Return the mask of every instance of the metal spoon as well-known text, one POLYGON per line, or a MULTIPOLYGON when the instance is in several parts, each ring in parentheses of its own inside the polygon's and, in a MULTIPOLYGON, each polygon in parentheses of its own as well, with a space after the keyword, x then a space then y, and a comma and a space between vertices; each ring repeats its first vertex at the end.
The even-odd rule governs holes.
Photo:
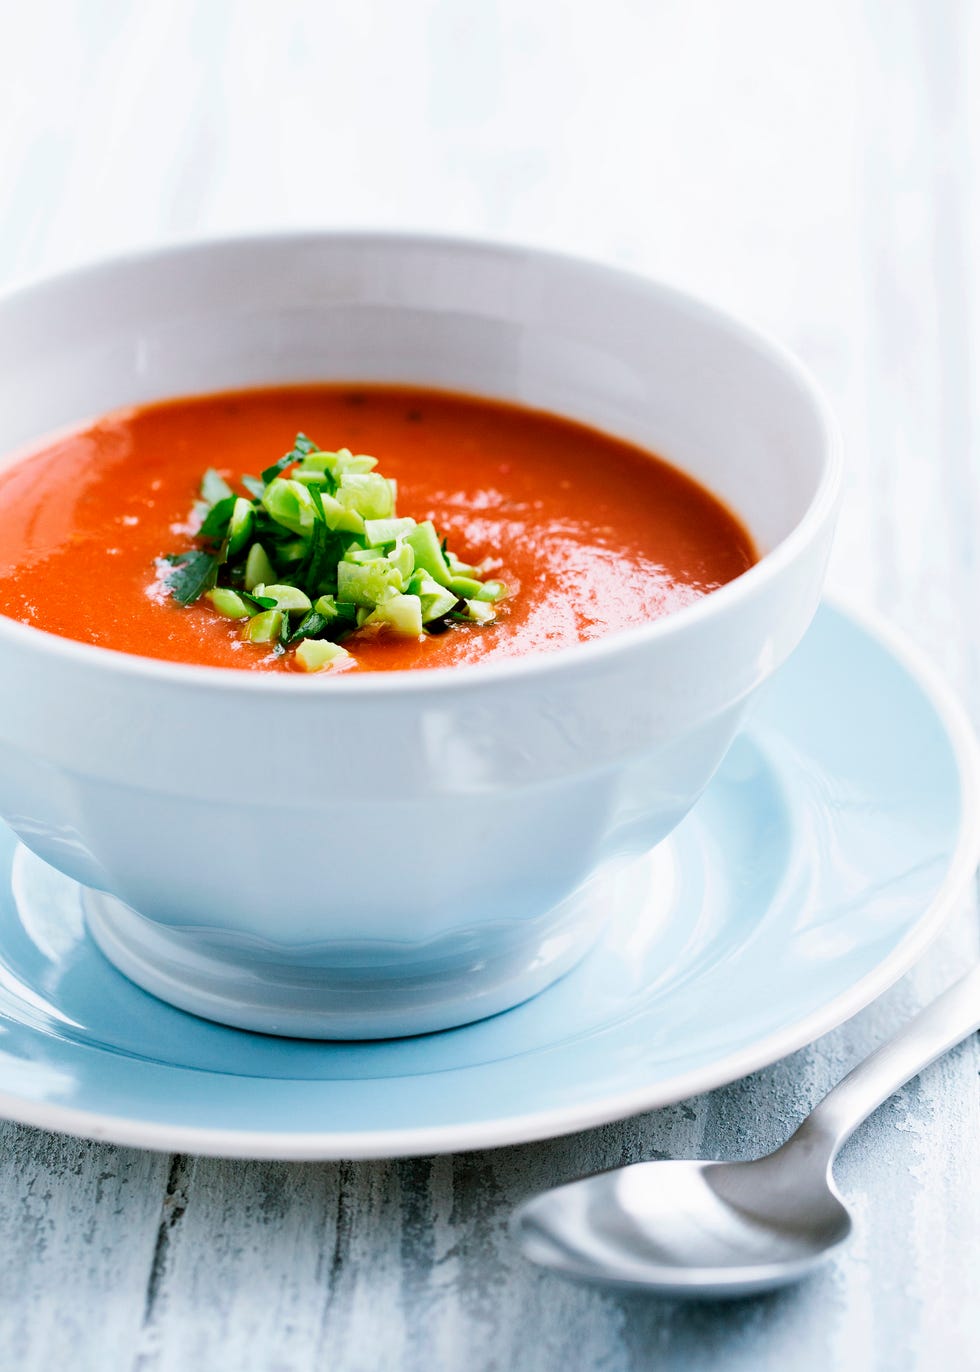
POLYGON ((513 1230, 527 1258, 569 1277, 678 1297, 721 1298, 747 1295, 786 1285, 807 1275, 850 1236, 852 1220, 832 1180, 833 1161, 846 1139, 883 1101, 939 1057, 980 1028, 980 971, 978 967, 948 990, 842 1080, 777 1151, 748 1162, 651 1161, 620 1168, 552 1189, 525 1203, 514 1215, 513 1230))

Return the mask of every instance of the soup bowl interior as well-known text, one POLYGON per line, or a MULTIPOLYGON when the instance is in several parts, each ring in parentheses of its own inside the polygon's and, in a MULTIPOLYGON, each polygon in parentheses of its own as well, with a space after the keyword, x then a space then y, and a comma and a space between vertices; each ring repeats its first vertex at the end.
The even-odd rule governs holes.
POLYGON ((71 642, 0 619, 0 815, 40 857, 84 884, 91 933, 122 971, 177 1005, 241 1027, 290 1034, 362 1037, 440 1029, 515 1005, 569 968, 595 939, 612 904, 645 899, 631 862, 663 838, 694 803, 726 751, 754 691, 798 643, 817 605, 839 491, 839 453, 823 407, 797 365, 749 331, 685 297, 630 276, 546 254, 448 241, 363 235, 312 235, 205 244, 119 260, 30 288, 0 303, 0 450, 11 460, 43 435, 111 409, 164 397, 283 382, 394 382, 486 394, 575 418, 659 453, 707 486, 745 520, 764 557, 744 576, 666 619, 561 652, 457 669, 308 680, 153 662, 71 642))

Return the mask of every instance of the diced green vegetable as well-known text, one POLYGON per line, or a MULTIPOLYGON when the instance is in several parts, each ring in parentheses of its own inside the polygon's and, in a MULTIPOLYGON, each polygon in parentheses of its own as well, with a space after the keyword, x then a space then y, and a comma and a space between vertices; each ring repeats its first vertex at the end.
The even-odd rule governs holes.
POLYGON ((304 458, 299 471, 309 473, 317 473, 323 475, 332 475, 335 469, 335 462, 336 454, 317 451, 308 453, 304 458))
POLYGON ((244 583, 245 589, 251 591, 259 584, 274 583, 276 579, 276 571, 264 548, 261 543, 253 543, 247 556, 244 573, 244 583))
POLYGON ((231 558, 241 551, 249 542, 254 526, 255 518, 251 502, 240 497, 235 499, 227 529, 228 545, 228 554, 231 558))
POLYGON ((283 613, 278 610, 269 610, 258 614, 250 620, 246 630, 246 634, 249 640, 256 643, 275 643, 281 638, 284 619, 283 613))
POLYGON ((345 601, 350 601, 359 606, 374 608, 384 596, 386 591, 393 590, 398 593, 404 589, 404 583, 400 573, 385 560, 376 560, 363 564, 341 562, 338 566, 338 599, 345 601))
POLYGON ((333 595, 323 595, 318 598, 314 604, 313 610, 323 617, 328 625, 339 618, 348 619, 354 619, 354 610, 352 605, 338 603, 333 595))
POLYGON ((408 588, 409 592, 418 596, 421 602, 423 623, 427 624, 442 618, 456 607, 459 598, 449 590, 441 586, 424 572, 416 572, 411 579, 408 588))
POLYGON ((317 511, 309 489, 301 483, 276 476, 267 488, 262 499, 262 506, 275 522, 296 534, 307 534, 311 532, 317 511))
POLYGON ((455 575, 450 578, 449 587, 459 598, 475 597, 481 588, 481 581, 460 575, 455 575))
POLYGON ((355 621, 357 607, 353 602, 336 600, 333 595, 325 595, 318 598, 314 605, 314 610, 325 618, 329 624, 333 625, 341 631, 355 621))
POLYGON ((377 473, 371 472, 362 474, 346 474, 342 477, 336 495, 342 506, 361 515, 364 520, 385 520, 394 514, 394 498, 389 482, 377 473))
POLYGON ((206 592, 206 598, 221 615, 230 619, 236 620, 248 618, 250 614, 250 609, 244 600, 234 591, 228 588, 219 587, 206 592))
POLYGON ((448 587, 450 582, 450 573, 444 557, 438 536, 431 521, 423 521, 405 536, 405 541, 413 550, 416 567, 424 570, 441 585, 448 587))
POLYGON ((305 639, 295 649, 295 659, 305 672, 315 672, 324 670, 343 660, 350 658, 350 653, 339 644, 323 640, 305 639))
POLYGON ((354 547, 347 552, 344 560, 357 564, 362 564, 373 561, 386 560, 386 556, 383 549, 372 547, 364 548, 354 547))
POLYGON ((291 612, 307 612, 313 607, 310 599, 303 591, 296 587, 279 584, 266 585, 260 584, 254 588, 255 596, 274 601, 276 609, 291 612))
POLYGON ((365 523, 362 515, 357 511, 341 504, 340 500, 326 493, 321 493, 321 501, 324 512, 325 521, 329 529, 336 531, 346 531, 360 534, 364 532, 365 523))
POLYGON ((341 448, 331 455, 334 460, 331 470, 338 479, 344 475, 351 474, 363 474, 371 472, 377 465, 377 459, 365 454, 353 454, 349 448, 341 448))
POLYGON ((397 568, 404 582, 408 581, 415 569, 415 557, 412 548, 402 540, 398 540, 387 558, 391 565, 397 568))
POLYGON ((485 625, 493 622, 496 617, 496 612, 493 606, 483 601, 468 599, 465 603, 468 618, 475 623, 485 625))
POLYGON ((441 619, 455 608, 459 604, 458 600, 451 592, 447 592, 444 588, 439 588, 438 592, 434 594, 420 597, 423 611, 423 623, 429 623, 441 619))
POLYGON ((491 580, 481 584, 478 591, 474 594, 473 598, 479 601, 489 601, 494 602, 506 597, 508 593, 508 587, 504 582, 497 580, 491 580))
POLYGON ((188 605, 204 594, 217 613, 242 622, 247 640, 294 652, 297 666, 314 672, 350 655, 337 643, 366 625, 408 638, 447 630, 456 625, 492 623, 496 616, 494 602, 509 593, 503 581, 484 580, 478 567, 462 561, 441 540, 432 522, 397 516, 397 484, 374 469, 377 459, 342 448, 328 453, 299 433, 292 448, 257 477, 243 476, 240 482, 251 498, 237 496, 214 468, 205 473, 195 514, 201 521, 197 546, 169 557, 168 587, 176 601, 188 605))
POLYGON ((414 595, 400 594, 384 600, 378 606, 367 622, 387 624, 401 636, 418 637, 423 633, 422 609, 419 597, 414 595))
POLYGON ((411 518, 400 518, 394 517, 385 519, 366 519, 365 524, 365 536, 368 547, 381 547, 402 538, 416 527, 416 521, 411 518))

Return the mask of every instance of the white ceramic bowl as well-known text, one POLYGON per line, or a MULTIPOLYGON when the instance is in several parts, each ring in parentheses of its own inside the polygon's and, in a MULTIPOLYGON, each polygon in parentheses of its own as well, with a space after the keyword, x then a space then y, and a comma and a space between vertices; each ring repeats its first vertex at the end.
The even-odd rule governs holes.
POLYGON ((62 426, 135 401, 281 381, 345 380, 420 383, 510 399, 581 420, 659 452, 707 485, 743 517, 766 556, 737 581, 665 619, 570 650, 464 669, 309 679, 166 664, 66 641, 0 617, 0 815, 39 856, 87 886, 89 927, 107 956, 139 984, 179 1006, 233 1025, 291 1035, 370 1037, 444 1028, 507 1008, 549 984, 586 951, 615 901, 635 900, 628 861, 663 839, 699 796, 736 732, 751 695, 801 639, 818 602, 839 493, 841 462, 832 424, 806 375, 784 352, 710 308, 639 277, 536 251, 416 237, 318 234, 207 243, 116 260, 31 287, 0 301, 0 453, 62 426))

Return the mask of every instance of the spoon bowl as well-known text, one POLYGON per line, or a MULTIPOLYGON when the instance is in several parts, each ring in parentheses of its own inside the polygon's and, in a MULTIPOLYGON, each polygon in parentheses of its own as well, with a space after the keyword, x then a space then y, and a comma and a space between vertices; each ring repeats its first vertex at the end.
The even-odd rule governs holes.
POLYGON ((781 1184, 778 1154, 758 1161, 742 1163, 676 1161, 640 1163, 573 1182, 532 1199, 515 1216, 516 1234, 527 1257, 564 1275, 621 1288, 659 1291, 676 1296, 739 1296, 767 1290, 797 1280, 821 1262, 851 1233, 851 1218, 828 1177, 815 1171, 800 1188, 798 1176, 792 1191, 781 1184))

